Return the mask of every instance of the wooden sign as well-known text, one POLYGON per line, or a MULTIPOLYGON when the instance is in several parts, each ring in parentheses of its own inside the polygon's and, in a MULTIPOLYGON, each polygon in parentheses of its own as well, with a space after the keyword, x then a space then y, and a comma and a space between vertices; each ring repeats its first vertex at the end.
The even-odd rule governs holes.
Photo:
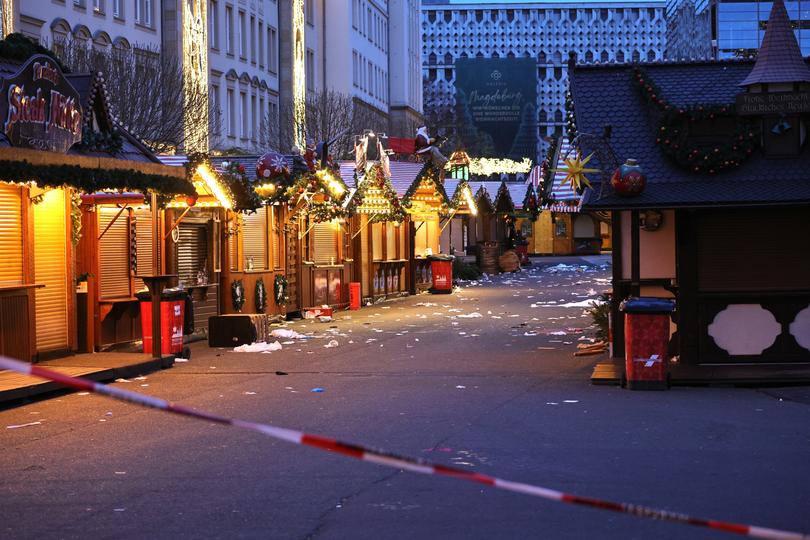
POLYGON ((3 122, 3 130, 11 144, 15 146, 65 153, 77 142, 82 140, 82 109, 78 92, 65 78, 61 70, 52 59, 44 55, 36 55, 29 58, 15 75, 3 80, 2 93, 0 100, 0 118, 3 122))
POLYGON ((810 92, 783 92, 779 93, 743 93, 736 96, 736 113, 741 116, 761 116, 805 113, 810 112, 810 92))

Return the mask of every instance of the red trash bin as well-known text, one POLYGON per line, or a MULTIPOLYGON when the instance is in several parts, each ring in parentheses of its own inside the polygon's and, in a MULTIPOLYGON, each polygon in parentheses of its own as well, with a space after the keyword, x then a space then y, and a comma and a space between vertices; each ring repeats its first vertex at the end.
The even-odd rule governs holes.
MULTIPOLYGON (((173 354, 178 355, 184 353, 183 343, 184 314, 186 290, 163 290, 160 308, 161 316, 161 354, 173 354)), ((143 353, 152 353, 152 316, 151 293, 145 291, 135 294, 140 302, 143 344, 143 353)))
POLYGON ((359 310, 361 306, 361 282, 350 282, 349 297, 349 310, 359 310))
POLYGON ((670 334, 670 316, 674 308, 674 300, 661 298, 639 297, 625 300, 620 307, 625 314, 625 378, 628 389, 648 390, 667 389, 669 385, 668 366, 668 346, 670 334))
POLYGON ((452 265, 454 257, 446 255, 431 255, 426 258, 431 262, 432 286, 428 291, 434 294, 448 294, 452 293, 452 265))

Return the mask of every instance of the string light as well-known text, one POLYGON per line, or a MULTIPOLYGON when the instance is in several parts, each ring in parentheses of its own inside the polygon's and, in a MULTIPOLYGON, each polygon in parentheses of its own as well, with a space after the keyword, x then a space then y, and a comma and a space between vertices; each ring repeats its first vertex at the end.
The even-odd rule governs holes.
POLYGON ((469 168, 470 174, 488 176, 492 174, 499 174, 503 173, 508 174, 527 173, 531 170, 532 162, 531 158, 525 158, 520 162, 508 159, 484 158, 475 158, 470 160, 469 168))
POLYGON ((196 173, 205 181, 207 190, 212 193, 222 207, 228 209, 232 208, 232 202, 223 190, 214 176, 205 164, 201 164, 196 168, 196 173))
POLYGON ((472 191, 468 185, 465 190, 464 188, 463 194, 470 212, 474 216, 476 216, 478 212, 473 198, 472 191))

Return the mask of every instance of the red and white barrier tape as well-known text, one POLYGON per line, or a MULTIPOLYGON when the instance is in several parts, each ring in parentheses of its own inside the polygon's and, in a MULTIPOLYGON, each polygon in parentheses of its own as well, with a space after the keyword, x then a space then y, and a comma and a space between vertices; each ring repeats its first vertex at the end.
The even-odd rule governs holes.
POLYGON ((534 485, 510 481, 478 473, 428 462, 424 460, 400 456, 394 454, 299 431, 236 419, 232 419, 187 408, 165 400, 66 375, 34 365, 0 356, 0 368, 51 380, 75 389, 94 392, 120 400, 193 418, 255 431, 280 440, 313 447, 381 465, 423 474, 445 476, 482 484, 509 491, 560 502, 585 506, 622 513, 655 520, 668 521, 759 538, 775 540, 810 540, 810 535, 782 530, 700 518, 653 508, 574 495, 534 485))

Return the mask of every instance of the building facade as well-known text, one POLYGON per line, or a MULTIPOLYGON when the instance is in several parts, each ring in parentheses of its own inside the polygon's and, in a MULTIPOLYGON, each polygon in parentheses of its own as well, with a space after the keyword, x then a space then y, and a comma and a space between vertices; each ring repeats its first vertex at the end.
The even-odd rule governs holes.
POLYGON ((254 153, 276 145, 278 134, 283 132, 276 123, 291 120, 280 113, 284 103, 299 103, 325 89, 351 96, 356 104, 376 112, 390 131, 407 134, 421 118, 422 88, 419 82, 421 41, 419 29, 420 0, 256 0, 249 2, 230 0, 1 0, 2 12, 11 21, 3 26, 5 32, 17 31, 51 48, 67 42, 98 51, 126 50, 141 54, 173 54, 182 60, 184 71, 208 87, 209 115, 207 145, 212 150, 236 149, 254 153))
POLYGON ((536 60, 538 142, 547 136, 562 135, 565 125, 565 96, 568 83, 567 64, 570 52, 574 54, 578 63, 603 63, 659 60, 663 58, 665 39, 664 3, 656 2, 592 2, 576 3, 526 2, 513 4, 469 2, 450 0, 422 0, 422 60, 424 91, 424 105, 426 114, 441 108, 452 108, 455 101, 455 60, 469 58, 531 58, 536 60))
MULTIPOLYGON (((755 1, 693 0, 670 0, 666 7, 667 30, 667 46, 666 55, 667 59, 754 58, 764 36, 772 3, 755 1)), ((798 1, 787 1, 785 5, 803 56, 810 56, 810 14, 798 1)))

